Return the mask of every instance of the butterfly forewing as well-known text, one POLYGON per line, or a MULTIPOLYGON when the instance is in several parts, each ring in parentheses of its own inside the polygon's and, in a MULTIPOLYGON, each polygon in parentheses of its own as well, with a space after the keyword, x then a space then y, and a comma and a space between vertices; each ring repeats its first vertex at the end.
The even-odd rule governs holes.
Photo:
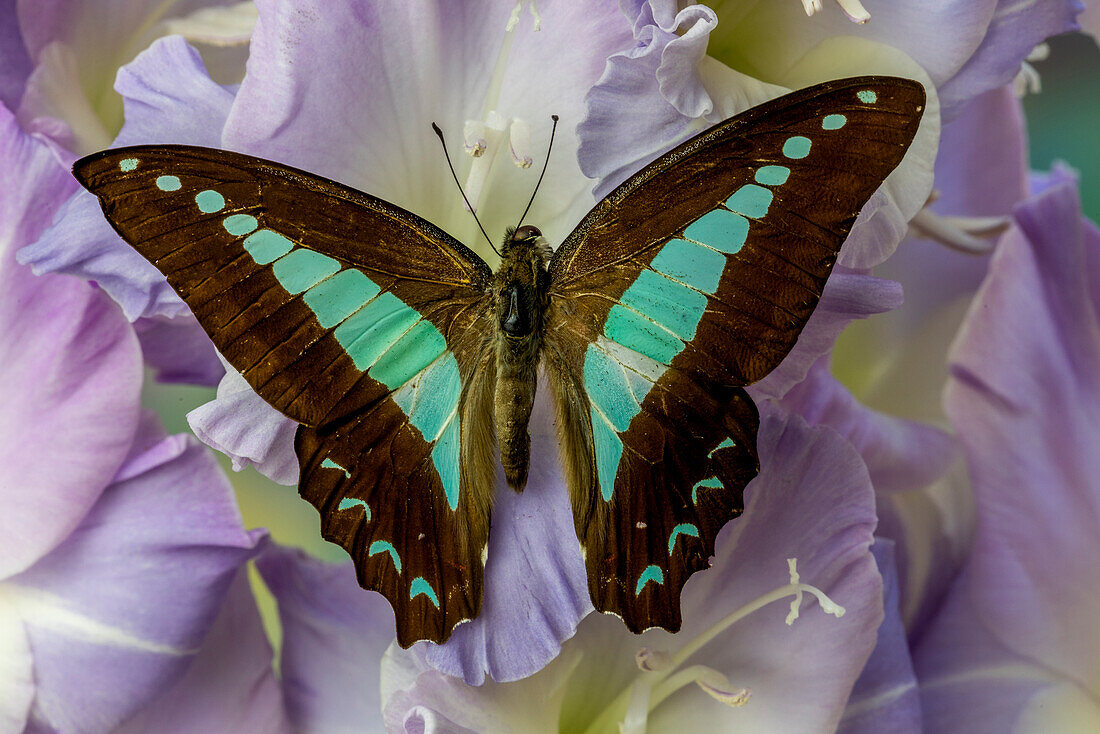
POLYGON ((741 491, 756 472, 756 412, 740 388, 772 371, 792 347, 817 303, 840 248, 862 206, 903 157, 916 132, 925 101, 921 85, 901 78, 865 77, 827 83, 782 97, 723 123, 656 160, 611 193, 581 223, 554 255, 545 357, 557 397, 578 535, 585 550, 593 602, 599 610, 617 613, 637 632, 650 626, 679 627, 679 593, 688 576, 713 552, 714 538, 724 522, 741 510, 741 491))
POLYGON ((274 163, 224 151, 178 146, 144 146, 103 152, 78 161, 73 172, 101 200, 107 218, 123 238, 164 273, 222 353, 266 401, 302 425, 295 444, 301 464, 300 492, 321 511, 324 535, 345 547, 354 559, 361 584, 386 594, 397 612, 398 638, 405 646, 418 639, 444 640, 458 622, 476 616, 481 601, 482 555, 487 539, 493 470, 486 462, 463 462, 462 438, 472 422, 490 418, 463 409, 472 372, 483 359, 489 269, 478 257, 434 226, 403 210, 330 181, 274 163))

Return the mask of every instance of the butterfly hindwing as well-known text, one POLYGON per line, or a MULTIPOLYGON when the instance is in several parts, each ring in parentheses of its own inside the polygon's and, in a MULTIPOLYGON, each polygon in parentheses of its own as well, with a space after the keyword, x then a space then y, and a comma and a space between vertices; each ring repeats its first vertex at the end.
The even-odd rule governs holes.
POLYGON ((924 88, 912 81, 883 77, 863 77, 829 82, 776 99, 718 125, 648 165, 599 203, 555 253, 550 265, 552 283, 545 358, 556 396, 578 536, 584 548, 593 601, 598 610, 616 612, 636 632, 650 626, 679 628, 679 593, 688 576, 705 564, 722 524, 741 510, 741 491, 756 472, 756 411, 741 389, 774 369, 791 348, 816 305, 839 250, 861 208, 903 156, 915 134, 924 104, 924 88))
POLYGON ((301 424, 295 444, 301 465, 300 492, 320 510, 324 536, 344 546, 354 559, 361 584, 384 594, 395 608, 399 639, 404 646, 418 639, 445 640, 457 622, 474 617, 480 608, 483 553, 487 540, 493 471, 490 462, 464 460, 464 434, 479 433, 478 422, 490 419, 464 405, 484 403, 484 397, 470 394, 471 376, 483 359, 489 269, 478 257, 434 226, 401 209, 322 178, 281 165, 225 151, 179 146, 145 146, 107 151, 78 161, 73 172, 100 199, 108 219, 124 239, 161 270, 195 315, 222 354, 266 401, 301 424))

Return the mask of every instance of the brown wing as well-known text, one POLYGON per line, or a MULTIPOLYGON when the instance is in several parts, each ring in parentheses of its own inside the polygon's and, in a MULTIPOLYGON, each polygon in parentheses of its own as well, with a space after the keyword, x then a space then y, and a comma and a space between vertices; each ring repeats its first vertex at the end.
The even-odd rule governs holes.
POLYGON ((467 435, 483 435, 486 415, 466 408, 483 400, 483 383, 472 380, 485 358, 488 266, 457 241, 413 214, 333 182, 280 164, 219 150, 178 146, 142 146, 104 151, 78 161, 73 172, 100 199, 107 218, 122 237, 163 272, 223 354, 265 401, 302 425, 296 444, 301 466, 300 492, 320 510, 326 537, 344 546, 355 560, 360 582, 386 595, 396 610, 399 639, 405 646, 418 639, 445 640, 457 622, 475 616, 479 610, 493 473, 492 464, 464 443, 467 435))
POLYGON ((679 629, 679 593, 688 576, 706 564, 719 528, 741 510, 741 491, 758 469, 755 448, 756 414, 741 387, 764 377, 788 354, 817 303, 840 248, 862 206, 903 157, 917 129, 925 101, 923 88, 914 81, 885 77, 863 77, 830 82, 787 95, 724 122, 671 151, 625 182, 594 208, 556 252, 550 266, 552 282, 546 360, 558 397, 578 536, 585 547, 591 594, 597 609, 618 613, 636 632, 651 626, 679 629))

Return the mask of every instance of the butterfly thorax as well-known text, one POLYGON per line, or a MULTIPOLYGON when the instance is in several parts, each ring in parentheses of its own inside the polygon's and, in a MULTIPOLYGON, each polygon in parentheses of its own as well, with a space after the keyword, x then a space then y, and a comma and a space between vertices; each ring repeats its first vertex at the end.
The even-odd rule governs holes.
POLYGON ((509 229, 504 240, 501 264, 494 275, 492 289, 495 314, 495 338, 497 357, 497 375, 494 401, 495 425, 502 463, 508 484, 517 491, 521 491, 526 483, 530 452, 528 425, 535 396, 537 371, 542 340, 549 280, 547 266, 552 251, 537 228, 528 225, 515 230, 509 229))

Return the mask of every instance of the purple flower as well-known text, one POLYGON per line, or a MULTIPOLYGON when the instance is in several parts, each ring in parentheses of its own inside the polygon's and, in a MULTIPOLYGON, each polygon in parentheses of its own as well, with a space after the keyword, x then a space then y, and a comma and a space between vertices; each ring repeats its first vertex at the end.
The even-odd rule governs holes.
POLYGON ((944 404, 964 446, 977 500, 977 521, 971 558, 942 610, 915 648, 927 721, 935 731, 1065 730, 1070 721, 1085 731, 1100 723, 1097 610, 1094 598, 1100 550, 1094 525, 1100 506, 1096 480, 1100 370, 1100 231, 1081 217, 1075 184, 1057 175, 1050 188, 1014 208, 1014 227, 1002 239, 950 357, 951 377, 944 404))
MULTIPOLYGON (((253 553, 263 533, 245 533, 230 487, 210 454, 193 439, 165 436, 156 418, 140 414, 141 345, 119 308, 101 289, 62 274, 37 277, 15 260, 15 250, 38 238, 62 202, 77 188, 66 165, 71 156, 42 133, 28 134, 5 105, 0 108, 0 330, 4 394, 0 404, 0 536, 6 540, 0 547, 0 730, 107 732, 187 681, 187 671, 195 669, 212 623, 234 618, 241 642, 263 634, 256 617, 244 618, 238 592, 218 617, 229 584, 253 553)), ((265 684, 268 700, 258 701, 253 691, 241 692, 234 710, 265 709, 267 721, 279 712, 271 681, 265 684)), ((212 691, 205 698, 229 704, 227 693, 212 691)), ((187 717, 179 717, 175 731, 185 731, 187 717)))
POLYGON ((229 487, 212 457, 193 440, 165 436, 154 418, 139 419, 140 357, 137 339, 114 303, 92 286, 65 276, 36 277, 14 261, 13 249, 38 234, 58 199, 55 192, 72 190, 69 174, 57 165, 50 148, 22 131, 6 109, 0 109, 0 170, 4 170, 2 281, 0 336, 4 358, 3 441, 0 445, 0 533, 7 541, 0 549, 0 720, 5 731, 37 730, 100 731, 114 727, 180 677, 202 642, 233 575, 252 553, 259 536, 245 533, 229 487))

